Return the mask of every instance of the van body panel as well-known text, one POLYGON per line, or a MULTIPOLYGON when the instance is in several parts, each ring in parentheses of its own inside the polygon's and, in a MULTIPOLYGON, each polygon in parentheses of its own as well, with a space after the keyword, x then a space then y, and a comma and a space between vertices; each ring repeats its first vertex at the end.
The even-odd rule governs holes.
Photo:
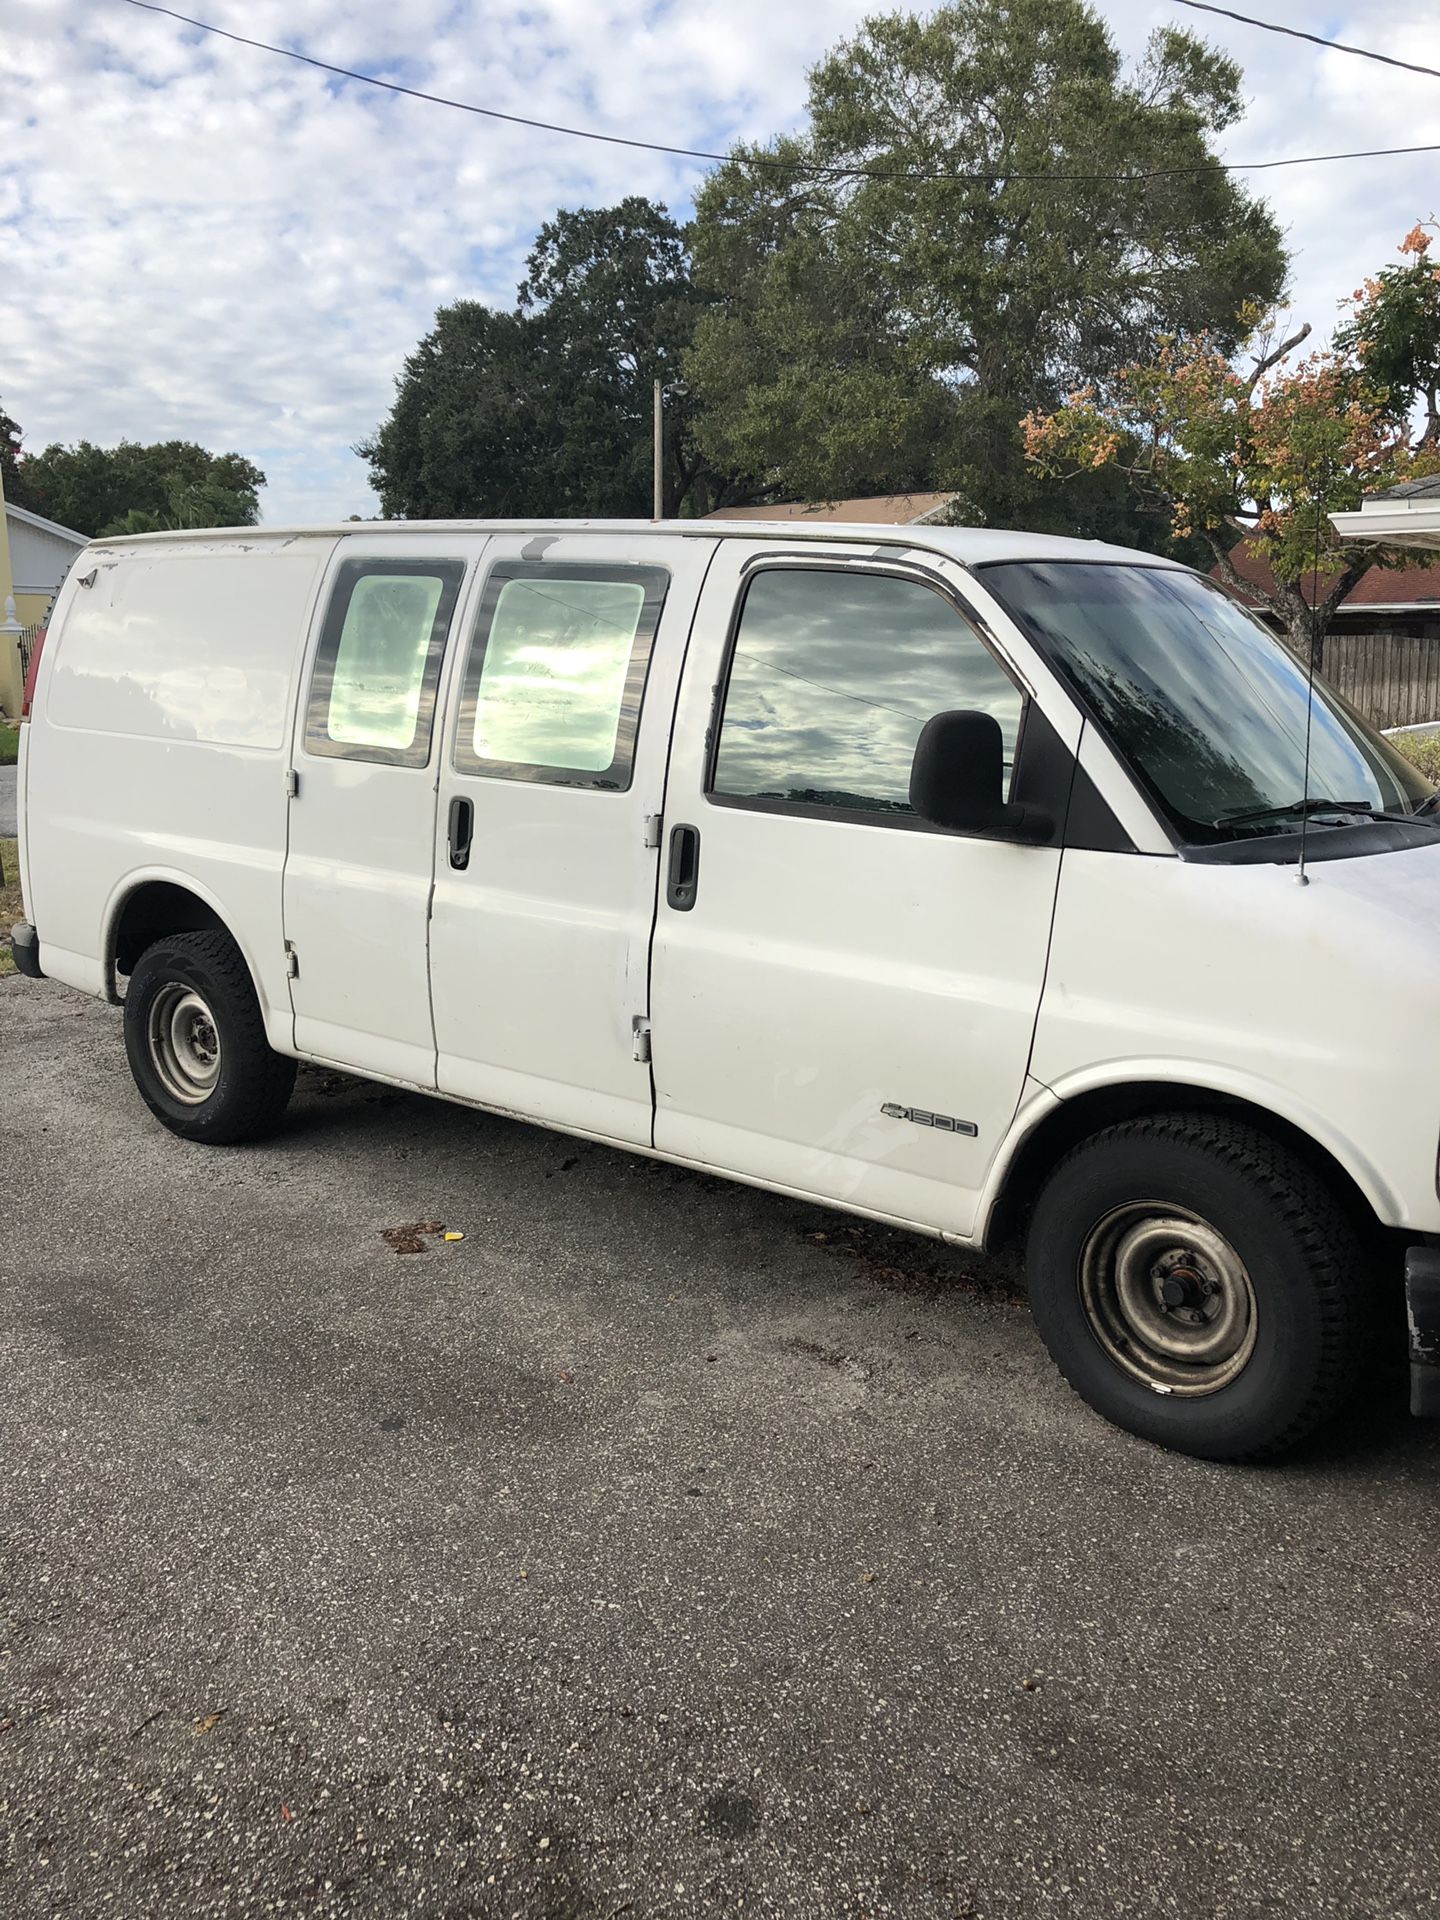
MULTIPOLYGON (((289 802, 283 937, 294 957, 295 975, 289 982, 295 1051, 432 1090, 435 1086, 435 1048, 428 975, 428 938, 440 731, 439 695, 449 654, 459 633, 475 564, 487 544, 483 536, 411 534, 375 539, 367 530, 337 544, 311 624, 289 763, 296 775, 296 792, 289 802), (447 629, 436 637, 441 652, 427 674, 431 707, 413 718, 426 734, 418 764, 401 764, 371 743, 351 743, 352 758, 327 738, 316 744, 320 643, 337 594, 365 582, 369 563, 444 567, 448 574, 399 575, 401 588, 425 591, 424 583, 442 580, 454 589, 447 629)), ((377 570, 374 581, 382 589, 396 577, 377 570)))
MULTIPOLYGON (((751 548, 728 542, 710 571, 689 652, 676 722, 666 800, 667 829, 688 821, 699 833, 699 881, 693 910, 660 905, 652 967, 656 1146, 676 1155, 783 1182, 791 1189, 969 1237, 987 1172, 1019 1105, 1040 995, 1060 860, 1059 850, 866 821, 719 804, 707 791, 708 752, 738 595, 765 562, 751 548)), ((869 548, 854 546, 817 555, 816 566, 903 579, 869 548)), ((1052 698, 1046 711, 1072 751, 1082 724, 1074 708, 1052 698)), ((974 633, 952 609, 957 641, 974 633)))
POLYGON ((1223 1091, 1278 1114, 1325 1146, 1350 1172, 1384 1224, 1440 1232, 1436 1177, 1440 1105, 1399 1099, 1403 1083, 1425 1091, 1440 1084, 1440 1023, 1434 1019, 1440 927, 1440 846, 1312 865, 1302 887, 1294 865, 1222 865, 1068 850, 1063 861, 1047 979, 1030 1070, 1063 1097, 1100 1085, 1157 1079, 1223 1091))
POLYGON ((326 543, 263 544, 246 554, 175 543, 122 559, 101 546, 81 557, 45 649, 28 733, 23 803, 32 917, 45 931, 45 972, 90 992, 109 993, 111 910, 148 874, 188 887, 216 909, 249 956, 263 1010, 288 1009, 280 915, 286 807, 282 771, 297 649, 326 543))
MULTIPOLYGON (((639 1026, 648 1018, 650 949, 661 851, 657 832, 646 827, 663 812, 666 763, 682 657, 701 586, 717 542, 649 534, 623 540, 579 532, 546 539, 540 554, 528 535, 493 539, 484 568, 497 570, 486 616, 499 623, 508 593, 524 595, 535 587, 525 576, 536 567, 554 570, 545 594, 583 607, 587 570, 625 595, 627 567, 663 574, 663 601, 649 646, 633 750, 623 776, 519 765, 482 773, 465 764, 482 719, 476 675, 487 667, 477 651, 472 708, 462 699, 471 652, 487 642, 476 627, 485 589, 478 591, 465 643, 452 660, 445 746, 436 819, 430 970, 441 1091, 635 1145, 652 1141, 652 1095, 647 1052, 639 1026), (450 862, 449 823, 453 805, 473 808, 472 844, 463 869, 450 862)), ((515 668, 526 672, 537 714, 548 705, 561 732, 581 723, 555 674, 568 644, 536 633, 515 668)), ((504 684, 497 682, 498 726, 504 730, 504 684)), ((565 607, 554 605, 557 636, 565 625, 565 607)))

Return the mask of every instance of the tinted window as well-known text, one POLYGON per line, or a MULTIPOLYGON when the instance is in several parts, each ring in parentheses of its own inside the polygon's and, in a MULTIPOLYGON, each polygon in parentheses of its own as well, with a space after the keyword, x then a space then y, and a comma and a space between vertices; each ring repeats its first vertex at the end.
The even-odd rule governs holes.
POLYGON ((1112 739, 1186 840, 1206 843, 1286 829, 1286 811, 1307 799, 1357 803, 1368 809, 1409 810, 1429 797, 1432 786, 1319 679, 1311 709, 1305 668, 1281 641, 1212 584, 1184 571, 1121 564, 1061 562, 999 565, 986 569, 986 583, 1076 686, 1112 739))
POLYGON ((550 783, 621 789, 629 785, 650 648, 669 576, 653 568, 501 563, 491 570, 467 665, 455 754, 455 766, 463 771, 550 783))
POLYGON ((715 796, 775 804, 852 809, 914 818, 907 796, 915 744, 928 719, 945 710, 978 709, 993 713, 1003 730, 1007 769, 1012 768, 1023 697, 955 607, 938 593, 913 580, 846 570, 774 569, 758 573, 745 595, 730 668, 712 781, 715 796))
POLYGON ((462 561, 382 561, 358 559, 344 562, 337 575, 312 676, 306 728, 306 748, 312 753, 392 764, 423 765, 428 757, 437 686, 445 642, 464 570, 462 561))

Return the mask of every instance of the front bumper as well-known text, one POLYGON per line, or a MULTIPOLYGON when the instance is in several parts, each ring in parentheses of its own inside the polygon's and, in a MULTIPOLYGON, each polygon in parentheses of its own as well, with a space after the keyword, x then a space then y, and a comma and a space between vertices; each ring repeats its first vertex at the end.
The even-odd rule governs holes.
POLYGON ((1410 1248, 1406 1260, 1405 1285, 1408 1322, 1412 1415, 1440 1418, 1440 1247, 1420 1246, 1410 1248))
POLYGON ((30 978, 38 979, 43 977, 40 959, 40 944, 35 928, 27 921, 22 921, 12 929, 10 940, 12 954, 18 973, 30 978))

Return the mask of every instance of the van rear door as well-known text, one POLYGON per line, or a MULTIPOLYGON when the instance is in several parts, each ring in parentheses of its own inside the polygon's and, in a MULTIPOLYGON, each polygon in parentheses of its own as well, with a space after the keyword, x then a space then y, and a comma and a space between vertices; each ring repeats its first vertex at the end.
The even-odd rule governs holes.
POLYGON ((652 1105, 647 1024, 649 953, 655 908, 666 755, 684 645, 715 537, 702 534, 575 534, 497 536, 490 542, 467 649, 453 669, 438 816, 430 952, 439 1090, 578 1130, 641 1144, 651 1141, 652 1105))
MULTIPOLYGON (((667 876, 658 911, 652 973, 655 1146, 738 1174, 967 1237, 985 1176, 1022 1094, 1040 997, 1061 854, 1056 846, 1011 844, 927 827, 908 805, 910 767, 920 730, 939 711, 984 708, 999 721, 1010 767, 1030 707, 1018 674, 945 589, 944 564, 826 543, 788 554, 729 539, 711 568, 686 659, 667 792, 667 876)), ((1055 715, 1052 728, 1074 749, 1079 717, 1055 715)))
POLYGON ((482 536, 418 534, 345 539, 336 551, 322 598, 298 709, 284 885, 284 928, 295 974, 291 982, 297 1051, 427 1088, 435 1085, 435 1051, 427 969, 427 940, 436 802, 439 698, 450 632, 456 621, 468 564, 484 544, 482 536))

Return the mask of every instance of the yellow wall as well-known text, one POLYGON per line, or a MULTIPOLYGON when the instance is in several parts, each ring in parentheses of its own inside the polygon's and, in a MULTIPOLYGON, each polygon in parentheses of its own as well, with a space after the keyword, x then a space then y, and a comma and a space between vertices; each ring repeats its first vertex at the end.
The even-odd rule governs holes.
POLYGON ((36 625, 43 621, 54 597, 48 594, 37 594, 17 593, 15 597, 18 620, 22 626, 28 627, 36 625))

